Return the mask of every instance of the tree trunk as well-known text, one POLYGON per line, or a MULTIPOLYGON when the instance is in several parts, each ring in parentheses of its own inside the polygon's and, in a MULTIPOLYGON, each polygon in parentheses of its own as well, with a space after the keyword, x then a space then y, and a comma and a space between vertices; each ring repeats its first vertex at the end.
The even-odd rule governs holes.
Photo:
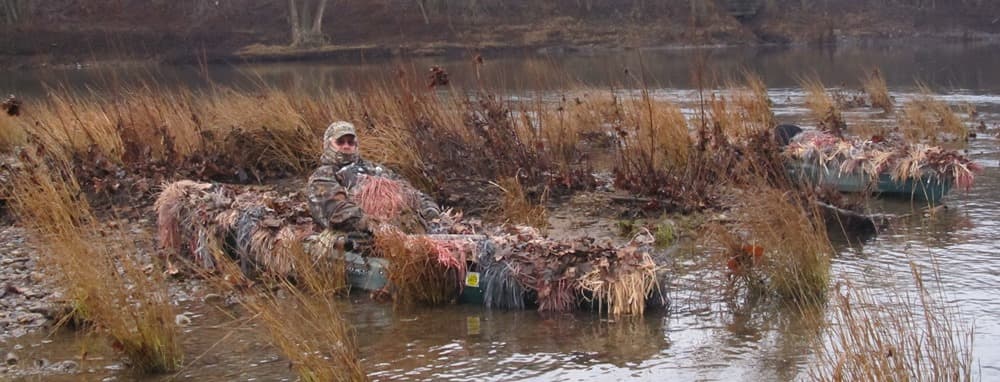
POLYGON ((424 1, 422 0, 417 0, 417 3, 425 23, 425 25, 429 25, 429 18, 427 12, 425 8, 424 1))
POLYGON ((0 12, 2 12, 2 20, 4 24, 13 25, 22 22, 27 10, 26 0, 0 0, 0 12))
POLYGON ((292 38, 291 45, 296 46, 301 45, 302 41, 301 25, 297 9, 296 0, 289 0, 289 20, 291 28, 292 34, 292 38))
POLYGON ((313 22, 311 28, 311 33, 315 35, 322 35, 322 21, 326 5, 328 0, 319 0, 319 4, 317 5, 317 9, 315 13, 313 22))
POLYGON ((289 0, 289 20, 292 31, 292 46, 315 46, 325 44, 326 38, 322 31, 322 21, 328 0, 289 0))

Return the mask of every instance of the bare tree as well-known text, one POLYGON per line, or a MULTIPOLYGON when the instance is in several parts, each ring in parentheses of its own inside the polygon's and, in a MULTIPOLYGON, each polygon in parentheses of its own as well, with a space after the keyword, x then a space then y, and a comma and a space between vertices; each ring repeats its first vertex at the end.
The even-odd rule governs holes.
POLYGON ((14 25, 23 22, 27 18, 29 11, 28 13, 29 0, 0 0, 0 23, 7 25, 14 25))
POLYGON ((320 45, 327 42, 327 37, 322 31, 322 21, 328 0, 289 0, 289 18, 292 34, 291 46, 311 46, 320 45))

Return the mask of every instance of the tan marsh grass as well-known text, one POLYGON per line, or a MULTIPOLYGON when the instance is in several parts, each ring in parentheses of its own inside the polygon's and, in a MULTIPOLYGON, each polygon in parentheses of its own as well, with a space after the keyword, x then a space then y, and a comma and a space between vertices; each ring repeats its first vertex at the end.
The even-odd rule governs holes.
POLYGON ((545 194, 541 196, 542 199, 538 203, 532 202, 526 194, 519 180, 516 177, 502 178, 496 185, 500 188, 503 193, 499 206, 497 206, 497 211, 502 218, 507 221, 514 224, 521 224, 535 227, 543 232, 548 226, 548 212, 544 205, 545 194))
POLYGON ((818 122, 818 129, 829 132, 838 136, 842 135, 847 126, 841 112, 838 107, 836 102, 819 79, 815 77, 805 77, 798 80, 800 84, 806 93, 806 107, 811 111, 812 115, 818 122))
POLYGON ((151 272, 146 272, 141 247, 134 235, 126 232, 125 227, 107 224, 96 219, 86 201, 81 199, 79 189, 63 163, 47 164, 26 151, 24 169, 15 175, 12 194, 13 210, 18 217, 33 233, 37 242, 42 248, 40 261, 56 278, 57 285, 64 289, 74 309, 73 315, 80 318, 96 331, 111 337, 113 346, 127 357, 132 368, 145 372, 163 372, 178 369, 183 359, 174 312, 162 271, 154 267, 151 272))
POLYGON ((973 362, 972 349, 974 330, 962 322, 963 318, 942 292, 939 280, 927 279, 917 265, 911 262, 909 271, 916 289, 913 293, 891 290, 885 295, 849 281, 841 283, 833 300, 832 317, 818 346, 817 361, 811 362, 807 374, 810 380, 821 381, 970 381, 976 378, 973 362))
POLYGON ((279 276, 269 280, 279 286, 278 292, 264 291, 254 295, 245 295, 241 301, 244 307, 261 321, 269 334, 272 343, 290 360, 291 366, 303 381, 357 381, 368 380, 359 357, 354 333, 342 313, 344 306, 333 298, 347 290, 345 261, 333 252, 337 250, 323 245, 311 246, 309 251, 299 244, 293 248, 290 255, 295 277, 291 279, 279 276))
POLYGON ((900 129, 907 138, 913 140, 926 140, 935 143, 942 139, 955 139, 961 141, 967 139, 969 135, 969 129, 948 104, 935 98, 931 89, 926 84, 918 84, 920 94, 904 106, 903 114, 899 117, 900 129))
POLYGON ((862 85, 865 92, 869 97, 871 107, 883 109, 884 112, 891 113, 894 109, 894 102, 889 93, 886 82, 879 68, 875 68, 864 76, 862 85))
POLYGON ((833 251, 824 223, 812 203, 807 200, 788 192, 763 186, 743 194, 746 200, 736 206, 737 229, 740 249, 749 246, 760 252, 755 265, 766 285, 766 289, 784 300, 800 303, 812 303, 823 300, 828 287, 830 270, 830 257, 833 251))

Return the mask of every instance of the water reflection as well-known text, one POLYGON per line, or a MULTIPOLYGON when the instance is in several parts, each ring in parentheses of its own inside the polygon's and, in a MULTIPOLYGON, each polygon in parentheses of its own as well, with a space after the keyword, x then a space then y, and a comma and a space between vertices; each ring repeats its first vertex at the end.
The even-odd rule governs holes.
POLYGON ((994 69, 1000 64, 1000 50, 989 44, 922 43, 891 45, 869 43, 844 45, 831 49, 818 50, 812 47, 738 47, 719 49, 653 49, 638 51, 606 52, 587 55, 543 55, 487 57, 483 66, 475 65, 471 57, 425 58, 355 63, 317 62, 271 64, 216 65, 202 67, 148 67, 57 69, 0 72, 0 93, 14 92, 26 98, 42 94, 42 84, 64 84, 70 88, 99 90, 117 85, 151 80, 168 86, 203 88, 211 83, 239 87, 254 87, 261 83, 282 88, 300 88, 315 92, 362 88, 370 84, 395 81, 401 70, 410 78, 425 78, 431 65, 441 65, 446 68, 454 85, 460 88, 473 89, 482 86, 495 90, 548 91, 584 84, 600 88, 620 87, 691 88, 690 76, 698 57, 705 57, 716 81, 721 82, 745 69, 759 73, 770 88, 797 88, 799 77, 816 74, 827 85, 860 88, 858 81, 864 71, 881 66, 890 89, 908 91, 915 89, 915 79, 940 89, 962 90, 974 94, 1000 92, 1000 73, 994 69))
MULTIPOLYGON (((481 308, 460 306, 395 313, 393 320, 398 324, 378 330, 359 329, 362 352, 368 355, 364 360, 366 365, 373 365, 372 376, 394 379, 404 376, 420 379, 433 378, 485 379, 489 380, 536 377, 551 371, 587 369, 597 365, 626 369, 640 365, 670 347, 665 335, 662 319, 655 316, 610 322, 588 313, 566 314, 540 314, 533 312, 485 311, 481 308)), ((382 310, 384 306, 367 305, 356 307, 352 315, 367 315, 373 310, 382 310)))

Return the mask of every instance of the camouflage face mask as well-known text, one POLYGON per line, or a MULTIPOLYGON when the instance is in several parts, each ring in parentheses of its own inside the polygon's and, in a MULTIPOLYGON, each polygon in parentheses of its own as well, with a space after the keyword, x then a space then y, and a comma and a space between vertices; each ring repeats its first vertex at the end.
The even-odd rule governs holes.
POLYGON ((320 161, 324 164, 331 165, 342 167, 358 161, 359 157, 357 146, 353 153, 344 153, 339 151, 327 141, 324 147, 324 152, 320 161))
POLYGON ((357 135, 353 124, 345 121, 338 121, 331 124, 324 133, 324 151, 320 161, 324 164, 342 167, 358 161, 359 155, 356 146, 355 152, 350 154, 339 152, 332 141, 345 135, 357 135))

